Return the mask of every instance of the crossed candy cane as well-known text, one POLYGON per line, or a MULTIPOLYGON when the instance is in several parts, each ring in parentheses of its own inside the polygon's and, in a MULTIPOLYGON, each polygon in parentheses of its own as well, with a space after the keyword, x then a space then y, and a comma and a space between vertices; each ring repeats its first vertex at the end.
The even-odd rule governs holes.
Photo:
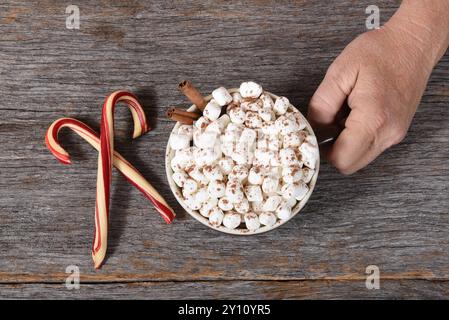
POLYGON ((117 91, 108 96, 103 105, 100 129, 100 137, 95 131, 85 124, 75 119, 69 118, 61 118, 53 122, 47 131, 45 139, 47 147, 58 160, 64 164, 71 164, 69 154, 61 146, 58 140, 58 132, 65 127, 70 128, 95 148, 99 152, 97 178, 96 204, 95 215, 95 231, 92 249, 92 256, 95 268, 100 268, 106 255, 109 211, 110 188, 113 165, 137 188, 151 201, 167 223, 171 223, 175 216, 174 212, 162 197, 140 173, 137 169, 132 166, 126 159, 114 150, 114 120, 113 116, 115 105, 119 102, 125 102, 131 111, 134 123, 133 139, 149 131, 144 111, 134 95, 125 91, 117 91))

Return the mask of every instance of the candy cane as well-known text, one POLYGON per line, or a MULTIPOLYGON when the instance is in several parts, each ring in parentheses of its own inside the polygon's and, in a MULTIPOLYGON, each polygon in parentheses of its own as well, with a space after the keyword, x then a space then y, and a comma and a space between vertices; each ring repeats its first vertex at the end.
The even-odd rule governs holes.
POLYGON ((100 130, 100 149, 98 161, 96 200, 96 213, 95 217, 96 231, 93 243, 92 255, 96 269, 100 267, 105 257, 107 246, 107 238, 108 226, 110 189, 112 173, 112 162, 114 150, 114 119, 113 117, 115 106, 118 102, 125 102, 132 113, 134 124, 134 129, 133 138, 137 138, 148 130, 145 114, 141 106, 134 95, 125 91, 116 91, 108 96, 105 100, 102 111, 100 130))

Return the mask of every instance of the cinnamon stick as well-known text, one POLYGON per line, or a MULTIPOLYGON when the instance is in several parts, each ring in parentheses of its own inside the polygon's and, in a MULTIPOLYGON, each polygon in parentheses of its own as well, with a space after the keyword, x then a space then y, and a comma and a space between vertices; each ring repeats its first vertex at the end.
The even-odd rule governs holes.
POLYGON ((167 117, 172 120, 175 121, 180 122, 184 124, 192 125, 194 121, 196 121, 201 115, 197 113, 188 111, 173 107, 172 107, 167 110, 167 117))
POLYGON ((179 82, 178 88, 188 99, 202 111, 203 111, 207 103, 204 98, 201 94, 193 85, 190 81, 186 80, 185 80, 180 83, 179 82))

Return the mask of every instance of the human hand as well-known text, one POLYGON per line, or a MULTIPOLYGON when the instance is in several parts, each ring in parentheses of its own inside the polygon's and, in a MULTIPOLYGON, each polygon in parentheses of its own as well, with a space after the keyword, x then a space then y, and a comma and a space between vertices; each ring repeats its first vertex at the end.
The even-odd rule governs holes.
MULTIPOLYGON (((310 101, 308 116, 311 125, 319 129, 334 124, 343 124, 344 128, 332 147, 323 150, 329 162, 344 174, 351 174, 367 165, 388 148, 402 141, 406 134, 426 86, 429 77, 433 68, 449 44, 449 24, 446 17, 436 21, 431 11, 428 22, 412 20, 415 15, 423 19, 422 9, 410 4, 405 1, 403 5, 388 23, 380 29, 364 33, 349 44, 330 66, 321 84, 310 101), (347 118, 340 118, 345 101, 349 107, 350 112, 347 118)), ((447 7, 449 1, 433 0, 447 7)))

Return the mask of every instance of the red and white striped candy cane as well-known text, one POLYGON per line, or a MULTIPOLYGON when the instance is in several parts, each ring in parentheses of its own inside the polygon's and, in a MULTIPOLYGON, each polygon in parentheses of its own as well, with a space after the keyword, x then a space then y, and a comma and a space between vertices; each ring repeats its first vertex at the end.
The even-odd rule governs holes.
POLYGON ((100 267, 106 255, 108 227, 110 190, 112 173, 112 163, 114 148, 114 113, 115 105, 120 102, 124 102, 129 108, 132 114, 134 125, 133 139, 138 137, 149 130, 144 112, 136 97, 132 94, 126 91, 117 91, 107 96, 103 105, 100 129, 100 149, 98 161, 96 198, 96 217, 95 222, 96 226, 92 252, 95 268, 100 267))

